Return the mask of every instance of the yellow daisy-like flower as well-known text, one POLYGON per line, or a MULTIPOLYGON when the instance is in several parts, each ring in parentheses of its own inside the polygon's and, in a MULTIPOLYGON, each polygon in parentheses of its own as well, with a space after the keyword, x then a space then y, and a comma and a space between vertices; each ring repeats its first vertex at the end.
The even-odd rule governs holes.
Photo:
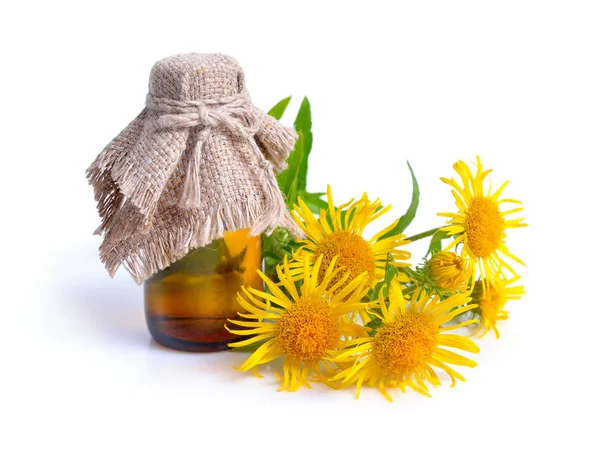
POLYGON ((302 285, 298 291, 291 275, 288 260, 284 260, 283 268, 278 265, 277 273, 285 292, 260 271, 258 272, 271 293, 243 287, 244 296, 238 294, 238 301, 246 313, 238 314, 249 321, 229 320, 234 324, 245 328, 230 331, 234 334, 253 337, 228 345, 232 347, 242 347, 258 342, 265 341, 238 369, 242 371, 253 370, 256 374, 256 368, 284 355, 283 377, 278 377, 282 382, 280 390, 297 391, 303 384, 309 387, 308 378, 313 377, 328 383, 328 375, 334 371, 336 354, 343 349, 347 339, 364 334, 363 328, 349 321, 348 316, 366 307, 361 301, 369 288, 366 284, 366 272, 348 282, 349 273, 340 278, 340 268, 334 268, 336 261, 332 260, 324 272, 322 281, 318 280, 323 257, 321 255, 312 267, 305 261, 302 285), (339 280, 332 284, 333 279, 339 280))
POLYGON ((521 278, 517 276, 510 279, 500 278, 491 283, 487 283, 487 289, 484 289, 481 281, 477 281, 472 293, 473 303, 478 305, 478 308, 473 311, 480 314, 481 319, 475 334, 480 333, 479 337, 483 337, 488 332, 493 329, 497 338, 501 337, 496 326, 497 322, 508 319, 508 312, 504 308, 506 304, 509 300, 514 300, 519 299, 525 294, 524 285, 512 285, 521 278))
POLYGON ((410 265, 406 262, 410 257, 410 252, 398 249, 409 242, 404 239, 406 235, 396 235, 383 238, 396 225, 397 221, 385 228, 369 239, 363 238, 363 232, 369 224, 390 210, 392 206, 382 207, 380 200, 370 201, 365 193, 359 201, 354 200, 335 208, 330 185, 327 189, 328 210, 321 210, 319 218, 316 218, 300 197, 292 214, 295 220, 307 236, 306 240, 301 241, 302 246, 295 255, 295 260, 289 264, 295 279, 301 279, 303 259, 308 258, 310 266, 320 257, 324 259, 319 274, 319 279, 323 281, 325 270, 336 256, 339 265, 342 269, 337 276, 332 281, 337 282, 339 277, 349 274, 349 280, 354 279, 363 272, 367 273, 367 283, 370 287, 385 277, 385 268, 390 253, 394 260, 388 262, 398 267, 410 265))
POLYGON ((432 285, 440 291, 447 292, 466 291, 468 288, 468 284, 473 274, 473 266, 469 264, 469 261, 464 259, 460 256, 453 252, 446 251, 442 251, 437 253, 425 263, 424 271, 432 285))
POLYGON ((445 348, 453 348, 474 353, 480 352, 478 346, 469 338, 447 332, 477 321, 469 320, 456 325, 444 325, 458 315, 475 307, 467 304, 471 300, 466 293, 456 294, 442 301, 437 297, 428 297, 423 291, 414 293, 409 301, 404 298, 399 281, 394 280, 390 287, 389 307, 380 291, 377 307, 381 308, 381 315, 373 311, 383 322, 374 337, 362 337, 347 341, 347 350, 337 356, 339 360, 355 360, 353 365, 334 376, 332 380, 341 380, 342 386, 357 385, 357 398, 363 383, 377 387, 388 400, 392 400, 386 389, 398 387, 403 391, 408 387, 426 396, 430 396, 426 382, 440 386, 440 381, 433 367, 441 369, 449 375, 454 386, 456 378, 464 381, 464 377, 447 365, 449 364, 474 367, 476 362, 445 348))
POLYGON ((509 182, 503 183, 495 192, 491 194, 491 184, 487 194, 484 190, 484 180, 492 170, 484 171, 479 157, 477 157, 475 176, 464 161, 459 161, 454 164, 454 168, 461 178, 462 184, 457 183, 455 179, 440 179, 453 188, 452 192, 458 208, 458 213, 439 213, 440 216, 451 218, 446 227, 441 228, 449 235, 456 237, 446 249, 456 247, 459 243, 463 243, 461 256, 477 263, 479 276, 492 282, 505 268, 514 275, 517 274, 505 259, 508 258, 520 264, 525 265, 520 259, 511 253, 505 245, 506 229, 527 226, 523 218, 507 219, 506 216, 522 211, 522 206, 502 211, 499 206, 504 203, 521 204, 521 202, 513 199, 501 199, 500 196, 509 182))

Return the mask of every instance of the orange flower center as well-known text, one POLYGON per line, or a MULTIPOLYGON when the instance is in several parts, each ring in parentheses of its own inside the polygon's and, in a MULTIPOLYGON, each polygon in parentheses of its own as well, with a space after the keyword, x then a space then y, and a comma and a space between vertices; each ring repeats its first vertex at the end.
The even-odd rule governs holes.
POLYGON ((464 225, 466 234, 466 244, 476 257, 480 258, 484 258, 488 257, 498 249, 502 241, 504 220, 499 210, 496 202, 486 197, 475 197, 472 201, 468 208, 464 225))
POLYGON ((374 354, 382 370, 390 374, 397 374, 410 373, 425 364, 431 357, 436 347, 439 332, 436 324, 430 317, 421 315, 417 313, 408 313, 395 321, 384 325, 380 329, 374 339, 374 354))
POLYGON ((319 274, 319 281, 322 281, 326 270, 334 257, 338 257, 336 267, 344 267, 332 281, 331 285, 337 283, 346 273, 350 273, 347 282, 351 281, 364 272, 368 272, 367 279, 367 284, 371 283, 375 277, 376 261, 372 248, 367 241, 360 236, 344 230, 338 230, 326 236, 319 244, 315 253, 316 259, 323 254, 323 258, 319 274))
POLYGON ((339 324, 329 305, 323 299, 301 299, 298 303, 294 304, 283 313, 278 323, 276 334, 279 344, 284 354, 294 357, 307 362, 314 361, 324 357, 327 351, 335 348, 340 338, 339 324))

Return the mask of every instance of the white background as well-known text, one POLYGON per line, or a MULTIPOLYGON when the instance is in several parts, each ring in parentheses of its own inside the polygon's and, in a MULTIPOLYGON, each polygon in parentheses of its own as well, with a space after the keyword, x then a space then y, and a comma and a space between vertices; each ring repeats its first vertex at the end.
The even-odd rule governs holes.
MULTIPOLYGON (((565 458, 598 458, 597 436, 598 424, 598 338, 597 159, 600 152, 600 13, 597 2, 561 1, 341 2, 110 2, 4 2, 0 12, 0 100, 2 216, 0 455, 3 459, 38 458, 382 458, 517 458, 553 454, 565 458), (410 234, 442 224, 436 213, 454 208, 449 189, 439 181, 459 158, 470 161, 479 153, 497 183, 512 179, 506 195, 524 200, 529 228, 508 232, 508 246, 529 264, 522 272, 528 295, 510 306, 511 319, 502 325, 500 341, 490 335, 480 342, 479 367, 464 371, 468 381, 450 389, 447 382, 428 399, 413 393, 396 393, 391 405, 375 391, 365 390, 357 402, 352 390, 335 392, 317 387, 295 393, 276 393, 277 383, 269 373, 262 381, 231 369, 244 357, 235 353, 189 354, 167 350, 151 342, 144 321, 141 289, 123 272, 111 281, 97 258, 98 237, 90 236, 99 221, 84 171, 97 154, 142 108, 151 64, 164 56, 191 51, 228 53, 241 61, 254 102, 266 110, 282 97, 293 95, 292 113, 304 95, 310 96, 314 115, 314 146, 308 188, 320 192, 329 181, 340 201, 366 191, 394 205, 394 216, 404 213, 411 191, 405 160, 411 161, 422 188, 422 203, 410 234)), ((423 247, 412 248, 418 263, 423 247)))

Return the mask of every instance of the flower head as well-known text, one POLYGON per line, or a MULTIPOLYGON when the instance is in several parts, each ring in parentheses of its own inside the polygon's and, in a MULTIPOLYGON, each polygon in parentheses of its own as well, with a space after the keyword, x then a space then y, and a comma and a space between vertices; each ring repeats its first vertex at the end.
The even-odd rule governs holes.
POLYGON ((478 308, 474 309, 473 313, 480 316, 479 326, 475 333, 481 332, 479 337, 483 336, 493 328, 497 339, 500 335, 497 326, 497 322, 508 319, 508 312, 504 308, 508 300, 513 300, 520 299, 525 293, 524 286, 520 285, 512 285, 521 278, 515 277, 509 280, 503 278, 499 278, 492 283, 488 283, 485 290, 484 285, 480 280, 475 284, 472 295, 473 298, 472 303, 477 304, 478 308))
POLYGON ((323 257, 321 255, 311 267, 306 260, 303 268, 302 285, 298 291, 292 277, 287 259, 276 269, 283 289, 279 287, 260 271, 258 273, 265 282, 271 293, 251 288, 242 287, 243 295, 238 294, 238 301, 246 313, 238 313, 244 320, 229 320, 234 324, 245 328, 230 330, 234 334, 251 337, 246 340, 230 344, 231 347, 241 347, 265 341, 239 368, 243 371, 252 370, 280 356, 284 356, 283 371, 281 390, 297 391, 302 385, 309 386, 308 377, 314 377, 322 381, 327 381, 326 374, 334 370, 336 354, 344 347, 346 339, 365 333, 363 328, 349 321, 349 314, 357 312, 366 307, 361 301, 369 288, 366 284, 366 272, 348 282, 349 272, 340 277, 340 268, 335 268, 336 260, 332 260, 324 272, 322 280, 318 280, 323 257), (340 279, 335 283, 331 284, 333 279, 340 279))
POLYGON ((489 281, 496 279, 505 269, 514 275, 517 275, 506 259, 511 259, 520 264, 525 264, 508 250, 505 244, 505 233, 507 229, 527 226, 523 218, 510 219, 506 216, 523 210, 522 206, 502 211, 499 206, 505 203, 520 204, 522 202, 512 199, 501 199, 500 195, 507 185, 508 181, 498 188, 495 192, 491 194, 491 185, 488 193, 484 192, 484 181, 492 170, 484 170, 478 156, 475 175, 462 160, 454 164, 454 169, 460 175, 461 185, 454 179, 440 179, 453 188, 452 192, 459 212, 453 213, 442 213, 438 215, 450 218, 447 226, 442 229, 454 239, 447 249, 456 247, 459 243, 463 243, 461 257, 477 263, 479 276, 489 281))
POLYGON ((433 255, 425 264, 424 271, 428 279, 434 288, 442 292, 447 292, 466 291, 473 272, 472 267, 469 262, 456 253, 447 251, 442 251, 433 255))
POLYGON ((335 375, 333 380, 341 380, 343 386, 357 384, 357 398, 363 383, 378 387, 385 397, 391 401, 387 388, 398 387, 403 391, 409 387, 422 394, 430 396, 426 382, 436 385, 441 384, 433 367, 441 369, 451 377, 453 387, 456 379, 465 380, 462 376, 447 364, 475 367, 475 362, 445 348, 454 348, 465 351, 476 353, 480 350, 471 339, 446 332, 474 322, 473 320, 450 326, 444 325, 456 316, 475 307, 467 304, 471 299, 464 293, 458 293, 443 301, 437 296, 429 297, 422 291, 414 293, 409 302, 404 298, 399 281, 394 280, 390 287, 389 306, 380 291, 377 307, 381 308, 381 315, 375 309, 371 312, 380 318, 383 324, 378 328, 374 337, 361 337, 348 341, 346 351, 338 355, 338 359, 353 361, 353 365, 335 375))
POLYGON ((342 276, 349 274, 348 282, 365 271, 367 283, 370 287, 384 277, 388 254, 394 259, 389 263, 399 266, 407 266, 410 253, 398 248, 408 243, 402 235, 385 236, 395 227, 396 221, 369 239, 363 238, 363 232, 369 224, 390 210, 392 206, 382 207, 380 200, 370 201, 365 193, 359 201, 353 200, 336 208, 333 202, 331 189, 328 185, 328 210, 321 210, 319 218, 316 218, 300 197, 294 208, 293 217, 307 236, 296 255, 296 260, 290 263, 291 272, 297 280, 301 277, 303 259, 308 258, 310 266, 321 256, 323 261, 318 278, 323 281, 325 271, 333 259, 337 257, 337 266, 342 269, 332 280, 335 284, 342 276))

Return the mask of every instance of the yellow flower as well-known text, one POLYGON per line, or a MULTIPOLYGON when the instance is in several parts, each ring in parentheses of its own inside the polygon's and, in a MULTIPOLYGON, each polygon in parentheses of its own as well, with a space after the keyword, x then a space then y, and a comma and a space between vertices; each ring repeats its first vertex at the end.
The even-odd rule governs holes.
POLYGON ((475 305, 466 305, 470 299, 465 293, 456 294, 442 301, 437 297, 428 297, 423 291, 414 293, 411 300, 407 301, 403 296, 400 283, 395 279, 390 286, 389 307, 380 292, 377 307, 381 309, 381 315, 371 311, 383 321, 374 337, 358 338, 348 341, 346 351, 338 355, 338 360, 354 361, 353 365, 335 375, 332 380, 341 380, 342 387, 357 384, 357 398, 363 383, 377 387, 386 398, 391 401, 387 388, 399 387, 404 392, 407 386, 424 395, 430 396, 426 382, 440 386, 439 378, 433 368, 436 367, 446 372, 450 377, 454 386, 456 378, 464 381, 464 377, 447 365, 450 364, 473 367, 477 364, 468 358, 442 347, 447 347, 475 353, 479 353, 479 348, 471 339, 458 335, 444 333, 477 321, 471 320, 452 326, 443 326, 458 315, 472 309, 475 305))
POLYGON ((475 176, 464 161, 455 162, 454 168, 461 178, 462 184, 457 183, 455 179, 440 179, 453 188, 452 192, 458 208, 458 213, 439 213, 439 215, 450 218, 447 226, 442 229, 455 238, 446 250, 463 243, 461 257, 477 263, 478 276, 492 282, 505 268, 515 276, 516 273, 506 260, 507 257, 520 264, 525 265, 520 259, 511 253, 505 245, 506 229, 527 226, 523 218, 505 219, 509 215, 523 210, 522 206, 503 211, 498 207, 504 203, 521 204, 521 202, 513 199, 500 199, 501 194, 507 185, 508 180, 493 193, 491 193, 491 184, 488 193, 484 192, 484 180, 492 170, 484 171, 479 156, 477 159, 475 176))
POLYGON ((348 316, 366 307, 360 302, 368 290, 365 273, 348 282, 348 273, 328 288, 331 282, 339 277, 340 268, 336 268, 334 259, 324 272, 322 283, 317 279, 322 260, 320 256, 312 267, 305 263, 303 274, 303 284, 298 291, 292 278, 288 261, 284 260, 283 268, 278 265, 277 273, 285 292, 260 271, 258 272, 272 293, 267 293, 251 288, 242 287, 245 298, 238 293, 238 301, 246 312, 238 315, 248 320, 229 320, 234 324, 246 329, 230 330, 234 334, 251 337, 246 340, 230 344, 231 347, 242 347, 258 342, 265 341, 238 369, 242 371, 253 370, 256 374, 256 368, 280 356, 284 356, 282 381, 281 390, 295 391, 304 385, 309 387, 308 378, 315 376, 318 380, 328 382, 326 375, 335 369, 335 356, 343 348, 347 338, 364 334, 364 328, 350 322, 348 316), (340 290, 342 284, 346 285, 340 290))
POLYGON ((469 262, 453 252, 442 251, 435 254, 431 259, 426 262, 424 267, 425 273, 434 287, 443 292, 467 291, 468 284, 473 274, 473 270, 469 262))
POLYGON ((301 241, 302 246, 295 255, 296 260, 289 263, 294 279, 300 279, 304 258, 308 258, 310 266, 322 255, 323 261, 319 274, 319 280, 323 279, 324 272, 334 258, 338 258, 337 266, 343 268, 332 282, 337 282, 341 276, 349 274, 349 281, 366 271, 367 285, 372 286, 385 277, 385 266, 388 261, 388 253, 393 257, 392 264, 399 267, 408 266, 409 252, 397 248, 408 243, 403 235, 396 235, 383 238, 395 225, 397 221, 385 228, 369 239, 363 238, 363 232, 369 224, 390 210, 392 206, 382 207, 380 200, 370 201, 365 193, 359 201, 352 200, 336 209, 333 202, 331 187, 327 186, 328 210, 321 210, 318 220, 300 197, 292 213, 295 220, 307 236, 306 240, 301 241))
POLYGON ((508 313, 504 308, 508 300, 513 300, 520 299, 525 293, 524 286, 520 285, 516 286, 509 286, 520 279, 519 277, 514 277, 509 280, 504 278, 500 278, 491 283, 486 283, 488 288, 484 289, 481 280, 476 283, 472 294, 473 300, 471 301, 479 307, 472 312, 479 313, 481 318, 475 334, 482 332, 478 337, 482 337, 493 328, 497 339, 501 336, 496 326, 497 321, 508 320, 508 313))

